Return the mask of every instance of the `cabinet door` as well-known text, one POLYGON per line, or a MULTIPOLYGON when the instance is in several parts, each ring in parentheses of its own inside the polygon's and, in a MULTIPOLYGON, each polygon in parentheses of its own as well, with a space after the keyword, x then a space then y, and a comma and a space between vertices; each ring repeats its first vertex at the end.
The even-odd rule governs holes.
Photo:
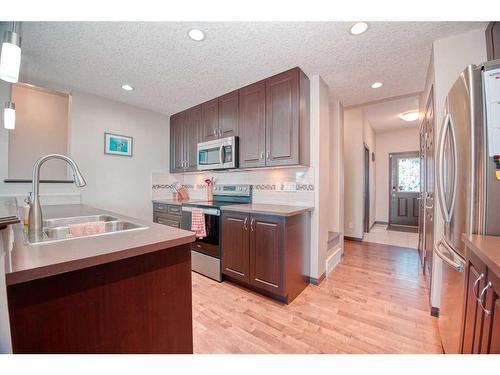
POLYGON ((214 140, 219 138, 218 131, 219 133, 219 125, 218 102, 218 98, 206 102, 201 105, 202 117, 202 141, 209 141, 214 140))
POLYGON ((238 90, 232 92, 219 97, 219 127, 220 131, 219 136, 221 138, 233 136, 238 136, 238 103, 239 101, 238 90))
POLYGON ((289 71, 279 74, 266 80, 266 166, 295 165, 299 163, 299 73, 299 69, 294 69, 289 71))
POLYGON ((480 353, 491 354, 500 354, 500 282, 500 278, 493 274, 488 269, 488 275, 487 282, 491 283, 487 290, 483 303, 487 312, 484 312, 484 320, 482 330, 481 348, 480 353))
POLYGON ((183 172, 185 159, 184 158, 184 134, 185 112, 181 112, 174 115, 170 117, 170 171, 173 173, 183 172))
POLYGON ((186 124, 184 128, 185 134, 185 149, 186 171, 197 171, 197 145, 200 140, 201 114, 201 106, 196 106, 186 111, 186 124))
POLYGON ((226 275, 247 283, 249 282, 249 215, 245 213, 231 212, 223 212, 222 242, 222 272, 226 275))
POLYGON ((266 129, 265 118, 265 81, 261 81, 243 88, 239 90, 239 155, 240 167, 244 168, 265 166, 265 141, 266 137, 265 133, 266 129))
POLYGON ((283 280, 284 258, 283 254, 284 244, 284 225, 283 218, 266 215, 258 215, 252 214, 250 218, 250 283, 255 286, 276 294, 283 294, 283 280))
POLYGON ((462 345, 462 353, 467 354, 478 353, 480 349, 480 329, 482 322, 482 310, 476 298, 483 287, 485 282, 485 275, 486 269, 482 263, 469 259, 467 261, 467 268, 465 302, 465 306, 464 329, 462 345))

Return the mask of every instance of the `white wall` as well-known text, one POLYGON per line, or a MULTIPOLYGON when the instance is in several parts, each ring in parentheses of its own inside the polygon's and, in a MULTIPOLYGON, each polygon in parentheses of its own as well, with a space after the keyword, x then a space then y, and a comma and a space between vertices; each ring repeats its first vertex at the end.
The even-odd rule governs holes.
MULTIPOLYGON (((42 184, 40 190, 46 203, 55 201, 47 199, 57 197, 60 203, 70 201, 77 204, 80 200, 84 203, 135 217, 147 219, 152 219, 151 192, 151 173, 155 171, 168 171, 169 118, 163 115, 89 94, 74 92, 72 96, 72 104, 70 126, 70 154, 78 164, 87 182, 87 186, 79 189, 67 184, 42 184), (104 131, 130 136, 134 138, 133 157, 104 155, 104 131)), ((8 176, 8 132, 1 125, 0 133, 0 195, 11 195, 26 196, 31 189, 31 184, 7 184, 2 181, 8 176)), ((0 103, 8 99, 10 90, 8 85, 0 83, 0 103)), ((42 168, 51 168, 49 162, 42 168)))
MULTIPOLYGON (((481 28, 469 32, 438 40, 433 43, 433 51, 432 55, 433 59, 430 64, 427 80, 426 87, 434 82, 435 104, 435 121, 436 129, 435 134, 437 140, 442 126, 444 104, 446 96, 455 81, 466 67, 471 64, 479 64, 487 60, 486 52, 485 29, 481 28), (433 69, 434 75, 431 74, 433 69)), ((434 307, 440 307, 441 277, 442 261, 434 255, 433 260, 433 267, 431 293, 431 305, 434 307)), ((434 241, 437 242, 441 239, 443 232, 443 219, 439 207, 435 206, 435 212, 434 241)), ((422 97, 424 101, 420 103, 420 107, 425 106, 427 97, 422 97)), ((437 185, 434 190, 437 191, 437 185)))
MULTIPOLYGON (((376 153, 375 133, 372 127, 365 117, 363 120, 363 140, 364 144, 368 147, 369 151, 369 204, 370 202, 369 211, 369 223, 370 227, 374 224, 376 215, 376 192, 377 188, 375 183, 376 179, 376 172, 375 163, 372 159, 372 152, 376 153)), ((364 166, 364 159, 363 164, 364 166)))
POLYGON ((139 218, 152 219, 151 191, 151 171, 168 170, 168 153, 169 137, 168 118, 163 115, 92 95, 81 93, 73 93, 71 121, 71 140, 70 147, 72 156, 78 164, 87 182, 87 186, 82 189, 82 203, 92 205, 139 218), (133 137, 133 157, 104 155, 104 132, 114 133, 133 137))
POLYGON ((320 76, 316 75, 310 78, 311 111, 310 115, 311 131, 311 165, 316 171, 314 176, 315 184, 315 209, 312 214, 311 221, 311 277, 318 279, 325 272, 329 223, 329 192, 330 153, 329 149, 330 145, 330 125, 329 90, 327 85, 320 76))
POLYGON ((393 131, 376 133, 375 137, 376 149, 377 150, 375 163, 376 175, 376 206, 375 210, 376 214, 376 221, 388 222, 389 214, 389 154, 394 152, 419 151, 419 131, 417 127, 412 127, 409 129, 405 129, 393 131))
POLYGON ((330 104, 330 231, 337 232, 342 234, 344 230, 344 128, 343 124, 344 120, 344 111, 341 102, 335 97, 333 97, 330 104))
POLYGON ((363 180, 363 111, 359 108, 344 110, 344 235, 360 239, 363 237, 363 180))

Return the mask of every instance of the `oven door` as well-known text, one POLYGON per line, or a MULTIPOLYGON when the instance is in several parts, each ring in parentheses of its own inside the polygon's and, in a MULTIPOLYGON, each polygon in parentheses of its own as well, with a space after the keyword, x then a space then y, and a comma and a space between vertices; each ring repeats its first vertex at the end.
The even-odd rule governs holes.
POLYGON ((212 141, 199 143, 197 147, 198 169, 201 170, 226 169, 235 168, 237 167, 237 146, 238 142, 237 137, 229 137, 212 141))
MULTIPOLYGON (((196 238, 196 241, 192 245, 192 250, 220 259, 220 210, 217 208, 204 208, 205 224, 205 228, 207 236, 202 238, 196 238)), ((181 227, 182 229, 191 230, 191 217, 192 219, 191 211, 193 207, 187 206, 182 206, 182 218, 181 227)))

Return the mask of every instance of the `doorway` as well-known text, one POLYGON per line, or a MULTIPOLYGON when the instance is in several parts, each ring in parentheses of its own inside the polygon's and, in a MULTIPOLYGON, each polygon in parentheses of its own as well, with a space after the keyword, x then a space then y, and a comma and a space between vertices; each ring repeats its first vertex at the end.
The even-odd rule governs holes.
POLYGON ((389 195, 389 227, 396 229, 412 231, 418 231, 419 208, 418 199, 420 195, 420 158, 418 150, 413 152, 390 153, 389 156, 389 195))
POLYGON ((370 152, 366 144, 364 146, 364 190, 363 188, 364 194, 364 232, 367 233, 370 231, 370 176, 369 172, 370 166, 370 152))

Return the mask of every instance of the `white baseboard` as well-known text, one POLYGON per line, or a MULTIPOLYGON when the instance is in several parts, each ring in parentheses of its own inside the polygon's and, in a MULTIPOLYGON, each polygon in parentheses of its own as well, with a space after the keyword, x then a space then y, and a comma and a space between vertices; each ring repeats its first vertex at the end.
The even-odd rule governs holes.
POLYGON ((342 257, 343 251, 343 249, 340 245, 338 248, 334 249, 332 254, 326 259, 326 275, 328 275, 340 262, 342 257))

